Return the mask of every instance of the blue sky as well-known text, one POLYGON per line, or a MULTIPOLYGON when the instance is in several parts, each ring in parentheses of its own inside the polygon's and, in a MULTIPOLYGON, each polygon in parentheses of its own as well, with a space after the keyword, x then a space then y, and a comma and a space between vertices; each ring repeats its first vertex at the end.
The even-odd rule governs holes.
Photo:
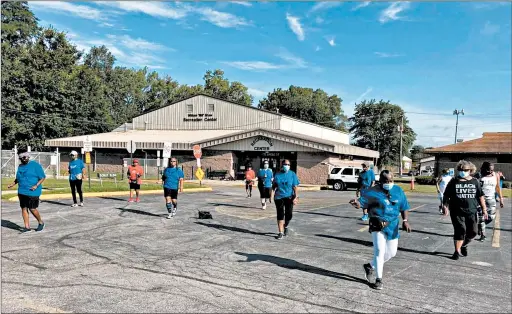
POLYGON ((305 87, 320 88, 343 99, 342 109, 349 117, 353 112, 355 102, 371 98, 389 100, 405 109, 411 125, 418 135, 416 143, 428 146, 438 146, 453 143, 455 124, 454 109, 464 109, 466 116, 460 116, 458 137, 466 140, 478 137, 484 132, 511 131, 511 52, 511 3, 499 2, 245 2, 238 1, 227 2, 28 2, 43 26, 50 25, 67 32, 70 40, 86 51, 93 45, 106 45, 116 57, 119 65, 137 68, 147 66, 163 74, 168 74, 181 83, 199 84, 207 69, 222 68, 229 79, 243 82, 257 101, 275 88, 286 88, 293 84, 305 87))

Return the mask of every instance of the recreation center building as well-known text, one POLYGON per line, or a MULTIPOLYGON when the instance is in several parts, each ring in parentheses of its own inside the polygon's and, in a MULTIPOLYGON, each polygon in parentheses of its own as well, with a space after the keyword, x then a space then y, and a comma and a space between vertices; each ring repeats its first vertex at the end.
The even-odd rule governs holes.
MULTIPOLYGON (((291 160, 291 169, 297 173, 302 184, 325 184, 332 166, 350 166, 359 167, 363 160, 376 164, 379 152, 350 145, 348 133, 325 127, 286 116, 277 112, 272 112, 238 104, 201 94, 187 98, 136 117, 109 133, 89 134, 93 149, 91 156, 95 172, 121 173, 128 157, 127 145, 133 141, 137 149, 133 155, 146 168, 146 172, 157 174, 156 165, 157 151, 162 151, 166 142, 172 144, 172 156, 177 158, 185 173, 186 178, 192 179, 196 163, 192 149, 194 145, 200 145, 202 151, 201 166, 208 172, 227 172, 229 178, 242 179, 247 165, 252 165, 256 172, 266 159, 274 171, 278 170, 282 159, 291 160)), ((80 152, 87 135, 46 140, 45 145, 62 153, 73 150, 80 152)), ((67 166, 66 157, 61 159, 61 169, 67 166)))

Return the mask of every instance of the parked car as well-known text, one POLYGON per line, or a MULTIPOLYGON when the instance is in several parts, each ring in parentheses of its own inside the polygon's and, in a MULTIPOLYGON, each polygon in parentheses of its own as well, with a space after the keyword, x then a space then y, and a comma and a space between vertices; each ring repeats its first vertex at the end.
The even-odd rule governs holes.
POLYGON ((356 187, 357 189, 358 183, 358 178, 359 174, 362 170, 362 168, 348 167, 334 167, 331 171, 327 180, 327 185, 332 185, 334 190, 338 191, 345 190, 349 187, 356 187))
POLYGON ((432 170, 422 170, 420 174, 422 176, 432 176, 434 175, 432 170))
POLYGON ((411 170, 408 172, 408 176, 417 176, 419 175, 419 171, 417 170, 411 170))

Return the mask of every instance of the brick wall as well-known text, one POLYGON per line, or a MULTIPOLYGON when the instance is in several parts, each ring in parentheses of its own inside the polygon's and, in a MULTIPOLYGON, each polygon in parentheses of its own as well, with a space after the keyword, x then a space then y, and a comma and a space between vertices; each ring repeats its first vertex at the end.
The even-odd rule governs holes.
POLYGON ((297 152, 297 174, 299 179, 302 184, 318 184, 323 185, 327 184, 327 181, 329 173, 329 165, 325 164, 326 165, 321 164, 322 162, 329 163, 329 155, 325 153, 307 153, 297 152))

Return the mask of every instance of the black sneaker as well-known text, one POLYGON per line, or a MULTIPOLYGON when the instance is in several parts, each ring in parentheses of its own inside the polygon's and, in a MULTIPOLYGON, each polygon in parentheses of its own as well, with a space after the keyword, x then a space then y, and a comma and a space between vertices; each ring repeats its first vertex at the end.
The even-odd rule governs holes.
POLYGON ((374 287, 374 289, 378 290, 382 290, 383 288, 383 283, 381 279, 377 278, 375 283, 373 287, 374 287))
POLYGON ((365 277, 368 282, 369 283, 370 283, 372 275, 373 275, 373 268, 372 268, 370 263, 366 263, 368 264, 364 264, 363 266, 365 273, 365 277))
POLYGON ((466 257, 467 255, 468 257, 468 253, 467 246, 462 246, 461 248, 461 252, 462 256, 466 257))
POLYGON ((275 238, 278 240, 284 239, 282 238, 284 237, 283 233, 279 233, 277 237, 275 238))
POLYGON ((485 235, 481 235, 481 237, 476 241, 484 242, 486 238, 486 236, 485 235))
POLYGON ((28 233, 33 231, 32 229, 28 228, 21 228, 20 231, 22 233, 28 233))
POLYGON ((37 232, 38 230, 38 232, 43 230, 45 226, 44 222, 41 224, 39 224, 36 230, 37 232))
POLYGON ((454 260, 458 260, 459 258, 463 256, 462 254, 456 251, 455 251, 452 256, 451 258, 454 260))
POLYGON ((284 236, 288 236, 289 235, 289 231, 288 227, 285 227, 284 230, 284 236))

